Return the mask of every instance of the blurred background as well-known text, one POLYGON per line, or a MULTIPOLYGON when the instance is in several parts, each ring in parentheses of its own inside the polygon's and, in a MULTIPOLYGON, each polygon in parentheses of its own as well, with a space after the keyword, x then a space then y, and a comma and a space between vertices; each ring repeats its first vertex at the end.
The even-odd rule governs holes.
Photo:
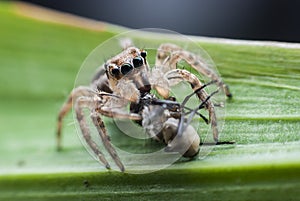
POLYGON ((82 16, 132 28, 161 28, 168 29, 179 32, 183 34, 197 35, 214 37, 255 40, 288 41, 286 42, 300 42, 300 1, 294 0, 252 0, 248 1, 238 0, 228 0, 224 1, 216 0, 190 0, 186 1, 178 0, 133 0, 127 1, 111 0, 107 1, 91 0, 23 0, 25 1, 41 5, 47 7, 75 14, 82 16))

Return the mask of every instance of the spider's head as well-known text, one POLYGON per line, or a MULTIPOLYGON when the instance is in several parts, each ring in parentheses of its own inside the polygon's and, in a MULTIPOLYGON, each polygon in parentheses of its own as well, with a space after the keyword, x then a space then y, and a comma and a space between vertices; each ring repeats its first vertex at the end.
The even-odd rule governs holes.
POLYGON ((148 71, 148 65, 146 59, 147 53, 145 50, 141 50, 135 47, 130 47, 125 50, 116 56, 106 62, 105 66, 106 74, 112 86, 116 86, 117 82, 121 79, 126 77, 128 79, 133 80, 135 83, 139 80, 145 80, 146 76, 146 74, 148 71))

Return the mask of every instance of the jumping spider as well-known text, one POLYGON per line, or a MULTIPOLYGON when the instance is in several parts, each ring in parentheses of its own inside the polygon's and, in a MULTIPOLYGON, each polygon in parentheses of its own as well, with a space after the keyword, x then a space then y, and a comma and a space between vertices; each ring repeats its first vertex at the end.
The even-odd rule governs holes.
POLYGON ((103 144, 121 171, 125 169, 116 151, 112 145, 103 121, 101 115, 113 118, 123 118, 133 120, 144 126, 148 134, 155 139, 164 141, 168 146, 176 150, 180 149, 181 144, 185 144, 189 143, 190 148, 182 153, 184 157, 192 157, 198 152, 200 141, 198 134, 189 124, 190 120, 186 120, 186 114, 191 113, 191 117, 196 114, 199 109, 204 108, 209 111, 209 119, 205 121, 211 124, 214 140, 218 143, 218 135, 217 120, 214 105, 211 100, 197 76, 186 70, 177 68, 177 64, 180 60, 184 60, 193 68, 203 75, 209 78, 221 88, 229 98, 231 95, 228 86, 224 84, 220 77, 211 69, 196 55, 174 44, 161 44, 157 51, 155 65, 151 70, 147 61, 147 52, 130 45, 124 48, 122 52, 107 61, 101 69, 95 76, 90 86, 81 86, 74 89, 71 93, 59 112, 57 134, 57 148, 61 149, 61 137, 62 121, 64 117, 70 110, 73 102, 76 115, 83 136, 89 146, 106 168, 110 168, 109 164, 104 156, 98 148, 96 143, 92 140, 87 122, 83 112, 83 108, 88 108, 91 113, 90 117, 100 136, 103 144), (176 85, 183 81, 188 82, 201 102, 199 107, 186 113, 184 104, 177 103, 170 95, 170 87, 176 85), (158 122, 161 132, 153 134, 153 127, 152 122, 160 118, 158 122), (163 99, 159 99, 149 91, 154 89, 163 99), (130 112, 121 109, 130 103, 130 112), (178 135, 182 136, 181 140, 175 142, 173 139, 178 135))

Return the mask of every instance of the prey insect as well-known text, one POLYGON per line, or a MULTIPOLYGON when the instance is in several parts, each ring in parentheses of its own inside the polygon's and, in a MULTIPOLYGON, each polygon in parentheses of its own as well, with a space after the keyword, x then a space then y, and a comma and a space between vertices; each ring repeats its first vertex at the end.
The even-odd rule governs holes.
POLYGON ((113 118, 128 119, 138 122, 145 128, 147 134, 155 139, 164 141, 167 145, 166 151, 176 151, 182 154, 186 157, 192 157, 196 155, 199 149, 200 139, 197 133, 190 124, 193 117, 198 115, 211 126, 214 139, 217 143, 219 133, 217 125, 217 120, 214 103, 209 99, 213 94, 209 95, 204 89, 206 85, 202 84, 196 75, 186 70, 177 68, 177 63, 181 60, 186 61, 190 66, 203 75, 211 79, 228 97, 232 96, 227 85, 221 79, 217 74, 204 63, 200 57, 173 44, 162 44, 157 51, 155 65, 151 69, 147 61, 147 52, 131 45, 126 46, 123 51, 106 62, 95 75, 90 86, 81 86, 74 89, 73 90, 59 112, 57 126, 57 147, 61 150, 61 137, 62 123, 63 119, 72 107, 73 104, 76 116, 78 122, 83 136, 87 144, 106 168, 110 169, 110 165, 96 143, 92 139, 90 129, 83 111, 84 109, 88 109, 90 113, 89 117, 96 128, 105 148, 121 171, 125 171, 125 168, 118 154, 112 145, 102 117, 105 116, 113 118), (181 104, 172 99, 170 95, 170 87, 177 85, 182 82, 187 82, 191 87, 194 92, 184 100, 181 104), (198 98, 201 104, 196 108, 192 109, 188 108, 185 104, 194 93, 198 98), (209 117, 208 119, 199 113, 200 108, 208 111, 209 117), (155 123, 155 118, 161 120, 156 122, 160 130, 156 130, 152 129, 155 123), (155 90, 161 99, 152 94, 150 90, 155 90), (187 150, 180 150, 185 144, 189 145, 187 150), (130 106, 130 111, 123 109, 129 104, 130 106))
POLYGON ((182 103, 177 102, 174 100, 163 100, 157 99, 154 95, 150 94, 151 98, 145 99, 145 97, 140 100, 141 104, 144 106, 142 112, 143 122, 142 120, 142 125, 146 130, 147 134, 151 136, 155 140, 165 143, 166 147, 165 146, 165 151, 174 152, 178 152, 184 157, 191 158, 195 157, 198 153, 200 149, 200 145, 208 145, 231 144, 235 143, 232 141, 226 141, 211 143, 205 143, 201 142, 200 138, 197 132, 191 124, 191 122, 194 116, 197 115, 207 124, 209 124, 209 120, 198 111, 205 108, 205 104, 209 101, 212 96, 218 92, 217 90, 210 94, 204 101, 199 104, 196 108, 192 109, 186 106, 186 104, 192 96, 196 94, 200 90, 204 89, 208 85, 214 83, 214 81, 204 85, 186 97, 182 103))

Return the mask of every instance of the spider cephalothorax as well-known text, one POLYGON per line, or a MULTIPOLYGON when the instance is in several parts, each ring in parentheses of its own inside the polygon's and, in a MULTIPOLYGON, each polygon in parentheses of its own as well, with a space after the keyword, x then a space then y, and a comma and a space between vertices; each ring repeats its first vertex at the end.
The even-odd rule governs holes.
POLYGON ((148 53, 144 50, 141 50, 131 45, 127 46, 123 51, 106 62, 95 75, 90 86, 83 86, 75 88, 62 108, 59 114, 57 136, 59 149, 61 146, 61 134, 62 120, 72 106, 73 101, 76 115, 82 134, 88 145, 98 157, 101 162, 108 168, 110 168, 109 164, 90 135, 90 130, 87 125, 86 118, 83 113, 83 108, 87 108, 92 112, 90 116, 94 125, 97 129, 105 147, 111 156, 122 171, 126 170, 111 143, 103 122, 101 116, 105 116, 115 118, 124 118, 133 120, 137 122, 145 128, 147 134, 159 141, 163 141, 167 146, 165 151, 176 151, 187 157, 192 157, 196 155, 199 149, 200 139, 197 133, 190 124, 190 119, 195 115, 200 115, 205 121, 211 125, 212 131, 215 140, 217 143, 219 134, 214 106, 210 98, 212 94, 208 95, 204 88, 206 85, 202 84, 197 76, 186 70, 182 69, 177 69, 177 63, 181 60, 185 60, 191 67, 212 80, 210 84, 215 83, 223 90, 228 97, 231 97, 228 87, 222 81, 218 75, 211 69, 196 55, 173 44, 162 44, 157 51, 155 66, 150 68, 146 58, 148 53), (170 87, 171 87, 183 81, 189 83, 194 93, 187 97, 183 103, 179 103, 172 97, 170 97, 170 87), (190 109, 186 107, 185 102, 195 93, 200 100, 199 107, 190 109), (203 108, 207 109, 209 114, 209 119, 207 119, 197 112, 203 108), (121 108, 130 103, 130 111, 126 111, 121 108), (155 90, 161 99, 157 98, 154 94, 151 94, 151 89, 155 90), (188 121, 186 118, 189 113, 188 121), (182 151, 182 147, 187 147, 183 150, 182 151))

